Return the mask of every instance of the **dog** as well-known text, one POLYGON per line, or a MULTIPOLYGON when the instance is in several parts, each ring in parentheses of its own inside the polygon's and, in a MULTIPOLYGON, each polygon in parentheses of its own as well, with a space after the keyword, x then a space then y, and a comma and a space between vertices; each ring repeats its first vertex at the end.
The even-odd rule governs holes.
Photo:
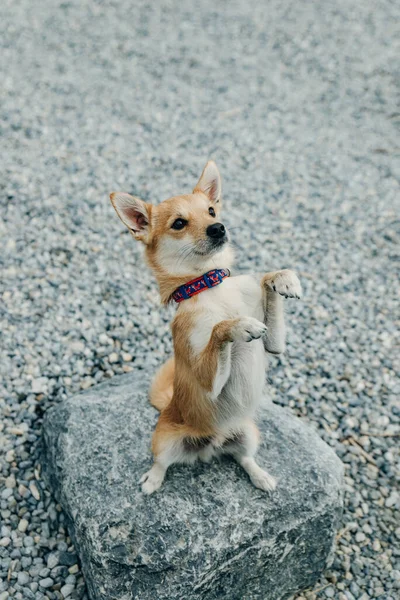
POLYGON ((221 221, 221 178, 215 162, 209 160, 191 194, 175 196, 156 205, 149 204, 126 193, 114 192, 109 196, 115 210, 134 238, 144 244, 147 261, 157 280, 162 303, 177 302, 177 311, 172 323, 174 355, 158 370, 150 391, 150 402, 161 412, 152 438, 153 466, 140 480, 144 493, 151 494, 161 487, 169 466, 175 463, 192 463, 199 459, 208 463, 214 455, 229 454, 245 469, 255 487, 268 492, 276 489, 276 479, 257 464, 255 456, 259 442, 259 432, 254 420, 263 393, 267 353, 281 354, 285 347, 285 331, 283 298, 301 298, 301 284, 296 274, 289 269, 268 273, 258 278, 248 275, 229 276, 233 255, 227 228, 221 221))

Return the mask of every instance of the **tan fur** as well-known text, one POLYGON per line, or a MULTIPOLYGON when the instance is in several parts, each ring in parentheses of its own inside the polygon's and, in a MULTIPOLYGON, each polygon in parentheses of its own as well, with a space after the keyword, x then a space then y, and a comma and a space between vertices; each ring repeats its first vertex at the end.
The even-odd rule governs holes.
POLYGON ((171 276, 171 273, 165 270, 160 263, 159 252, 160 239, 164 236, 174 239, 181 239, 188 234, 192 236, 195 241, 203 241, 206 226, 214 222, 219 214, 219 209, 215 207, 216 213, 215 219, 208 215, 205 209, 212 204, 204 194, 197 192, 196 194, 173 197, 152 208, 153 212, 151 238, 145 249, 146 259, 156 278, 159 286, 161 301, 165 304, 169 302, 174 291, 189 280, 191 276, 190 272, 177 276, 171 276), (171 231, 171 225, 174 220, 181 216, 185 218, 190 217, 189 226, 183 231, 171 231))
POLYGON ((175 366, 175 359, 172 357, 164 363, 157 373, 152 384, 150 391, 150 403, 156 408, 161 411, 167 407, 171 400, 173 395, 173 386, 175 366))
MULTIPOLYGON (((188 344, 188 337, 195 316, 186 314, 176 317, 172 325, 175 356, 162 366, 155 377, 150 393, 150 401, 161 413, 158 425, 154 435, 153 447, 154 451, 159 447, 158 438, 167 435, 175 436, 184 423, 189 427, 187 434, 193 436, 202 436, 214 433, 212 407, 207 397, 207 393, 211 388, 216 369, 216 356, 219 347, 229 326, 220 324, 202 357, 198 360, 191 356, 188 344), (193 370, 196 370, 197 377, 193 377, 193 370)), ((147 261, 158 282, 162 303, 169 302, 174 291, 193 277, 190 272, 174 277, 160 265, 159 252, 160 240, 164 238, 181 239, 189 234, 195 241, 200 242, 204 239, 206 227, 216 221, 219 215, 221 205, 213 202, 197 185, 192 194, 173 197, 156 206, 143 203, 148 215, 151 226, 145 237, 129 229, 135 238, 145 242, 145 253, 147 261), (189 220, 188 227, 181 231, 173 231, 170 226, 179 216, 189 220), (212 217, 207 213, 210 206, 214 207, 216 216, 212 217)), ((115 192, 110 196, 113 205, 119 215, 115 202, 115 192)))
MULTIPOLYGON (((254 457, 258 443, 258 430, 252 418, 261 389, 264 365, 263 349, 260 338, 265 337, 264 346, 268 352, 276 353, 281 351, 284 341, 281 333, 284 329, 280 295, 298 297, 301 289, 296 276, 290 271, 279 271, 265 275, 260 285, 254 281, 241 284, 241 277, 235 278, 234 287, 227 283, 222 284, 226 291, 207 290, 208 304, 196 296, 180 304, 172 325, 174 355, 158 370, 150 391, 150 403, 161 412, 152 440, 152 449, 155 460, 152 468, 142 477, 143 490, 150 494, 160 487, 169 465, 175 462, 192 462, 197 458, 208 460, 217 449, 232 455, 241 464, 257 487, 270 491, 277 485, 273 478, 256 464, 254 457), (227 405, 223 390, 229 379, 234 354, 238 371, 237 384, 239 397, 227 405), (213 297, 220 298, 221 306, 211 304, 213 297), (254 366, 256 373, 252 381, 248 376, 254 366), (249 352, 246 342, 251 342, 253 350, 249 352), (268 335, 264 320, 270 328, 268 335), (250 288, 253 300, 249 303, 250 288), (244 365, 250 360, 248 370, 244 365), (243 358, 238 360, 238 351, 243 358)), ((221 182, 216 165, 211 160, 206 166, 192 194, 173 197, 155 206, 121 192, 111 194, 111 201, 119 216, 135 238, 145 244, 146 259, 158 282, 162 302, 167 304, 178 287, 212 269, 231 266, 232 254, 228 244, 216 244, 207 231, 208 226, 219 222, 221 182), (183 230, 172 227, 177 219, 183 219, 185 223, 183 230)))
POLYGON ((231 328, 238 323, 238 319, 234 319, 220 322, 214 328, 209 343, 200 356, 194 356, 189 346, 189 336, 197 316, 195 312, 175 316, 172 326, 174 344, 174 359, 170 359, 161 367, 156 376, 150 392, 150 402, 164 414, 163 422, 170 422, 172 426, 186 424, 190 429, 190 435, 199 437, 217 434, 213 420, 213 406, 209 396, 212 389, 217 369, 217 363, 221 346, 231 341, 231 328))

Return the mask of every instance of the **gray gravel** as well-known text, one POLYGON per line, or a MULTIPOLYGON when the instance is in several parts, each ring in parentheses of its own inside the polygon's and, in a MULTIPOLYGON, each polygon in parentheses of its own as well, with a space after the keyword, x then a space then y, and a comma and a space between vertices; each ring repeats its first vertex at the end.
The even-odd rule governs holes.
POLYGON ((291 326, 287 355, 271 364, 270 396, 311 422, 345 462, 347 494, 344 521, 331 571, 304 598, 336 598, 340 600, 397 599, 400 587, 400 498, 395 478, 398 473, 400 419, 396 318, 398 314, 399 156, 399 4, 388 0, 295 3, 287 0, 211 2, 173 1, 168 3, 71 1, 3 0, 0 7, 1 115, 0 325, 1 331, 0 396, 0 446, 5 448, 0 457, 0 599, 86 598, 85 586, 63 515, 42 484, 37 459, 43 412, 52 404, 115 374, 159 365, 171 349, 169 311, 159 309, 153 281, 143 266, 140 250, 122 228, 107 199, 107 192, 120 188, 156 202, 172 194, 190 189, 208 158, 216 159, 224 179, 226 222, 232 229, 240 266, 253 271, 288 266, 298 269, 306 293, 302 303, 288 303, 291 326))

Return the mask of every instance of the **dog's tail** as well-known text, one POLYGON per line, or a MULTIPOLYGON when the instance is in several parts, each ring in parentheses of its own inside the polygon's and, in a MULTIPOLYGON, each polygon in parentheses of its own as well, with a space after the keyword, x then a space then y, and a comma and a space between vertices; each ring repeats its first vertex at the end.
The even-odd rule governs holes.
POLYGON ((150 390, 150 403, 156 408, 161 411, 167 407, 171 401, 173 394, 173 386, 175 366, 174 359, 173 357, 163 364, 156 374, 150 390))

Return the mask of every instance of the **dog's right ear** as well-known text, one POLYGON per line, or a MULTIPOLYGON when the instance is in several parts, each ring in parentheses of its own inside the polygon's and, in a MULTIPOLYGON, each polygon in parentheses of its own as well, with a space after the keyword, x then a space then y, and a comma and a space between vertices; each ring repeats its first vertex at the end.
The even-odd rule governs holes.
POLYGON ((111 202, 121 220, 133 234, 135 238, 144 242, 145 243, 148 241, 150 225, 151 206, 141 200, 126 193, 120 192, 114 192, 110 194, 111 202))

